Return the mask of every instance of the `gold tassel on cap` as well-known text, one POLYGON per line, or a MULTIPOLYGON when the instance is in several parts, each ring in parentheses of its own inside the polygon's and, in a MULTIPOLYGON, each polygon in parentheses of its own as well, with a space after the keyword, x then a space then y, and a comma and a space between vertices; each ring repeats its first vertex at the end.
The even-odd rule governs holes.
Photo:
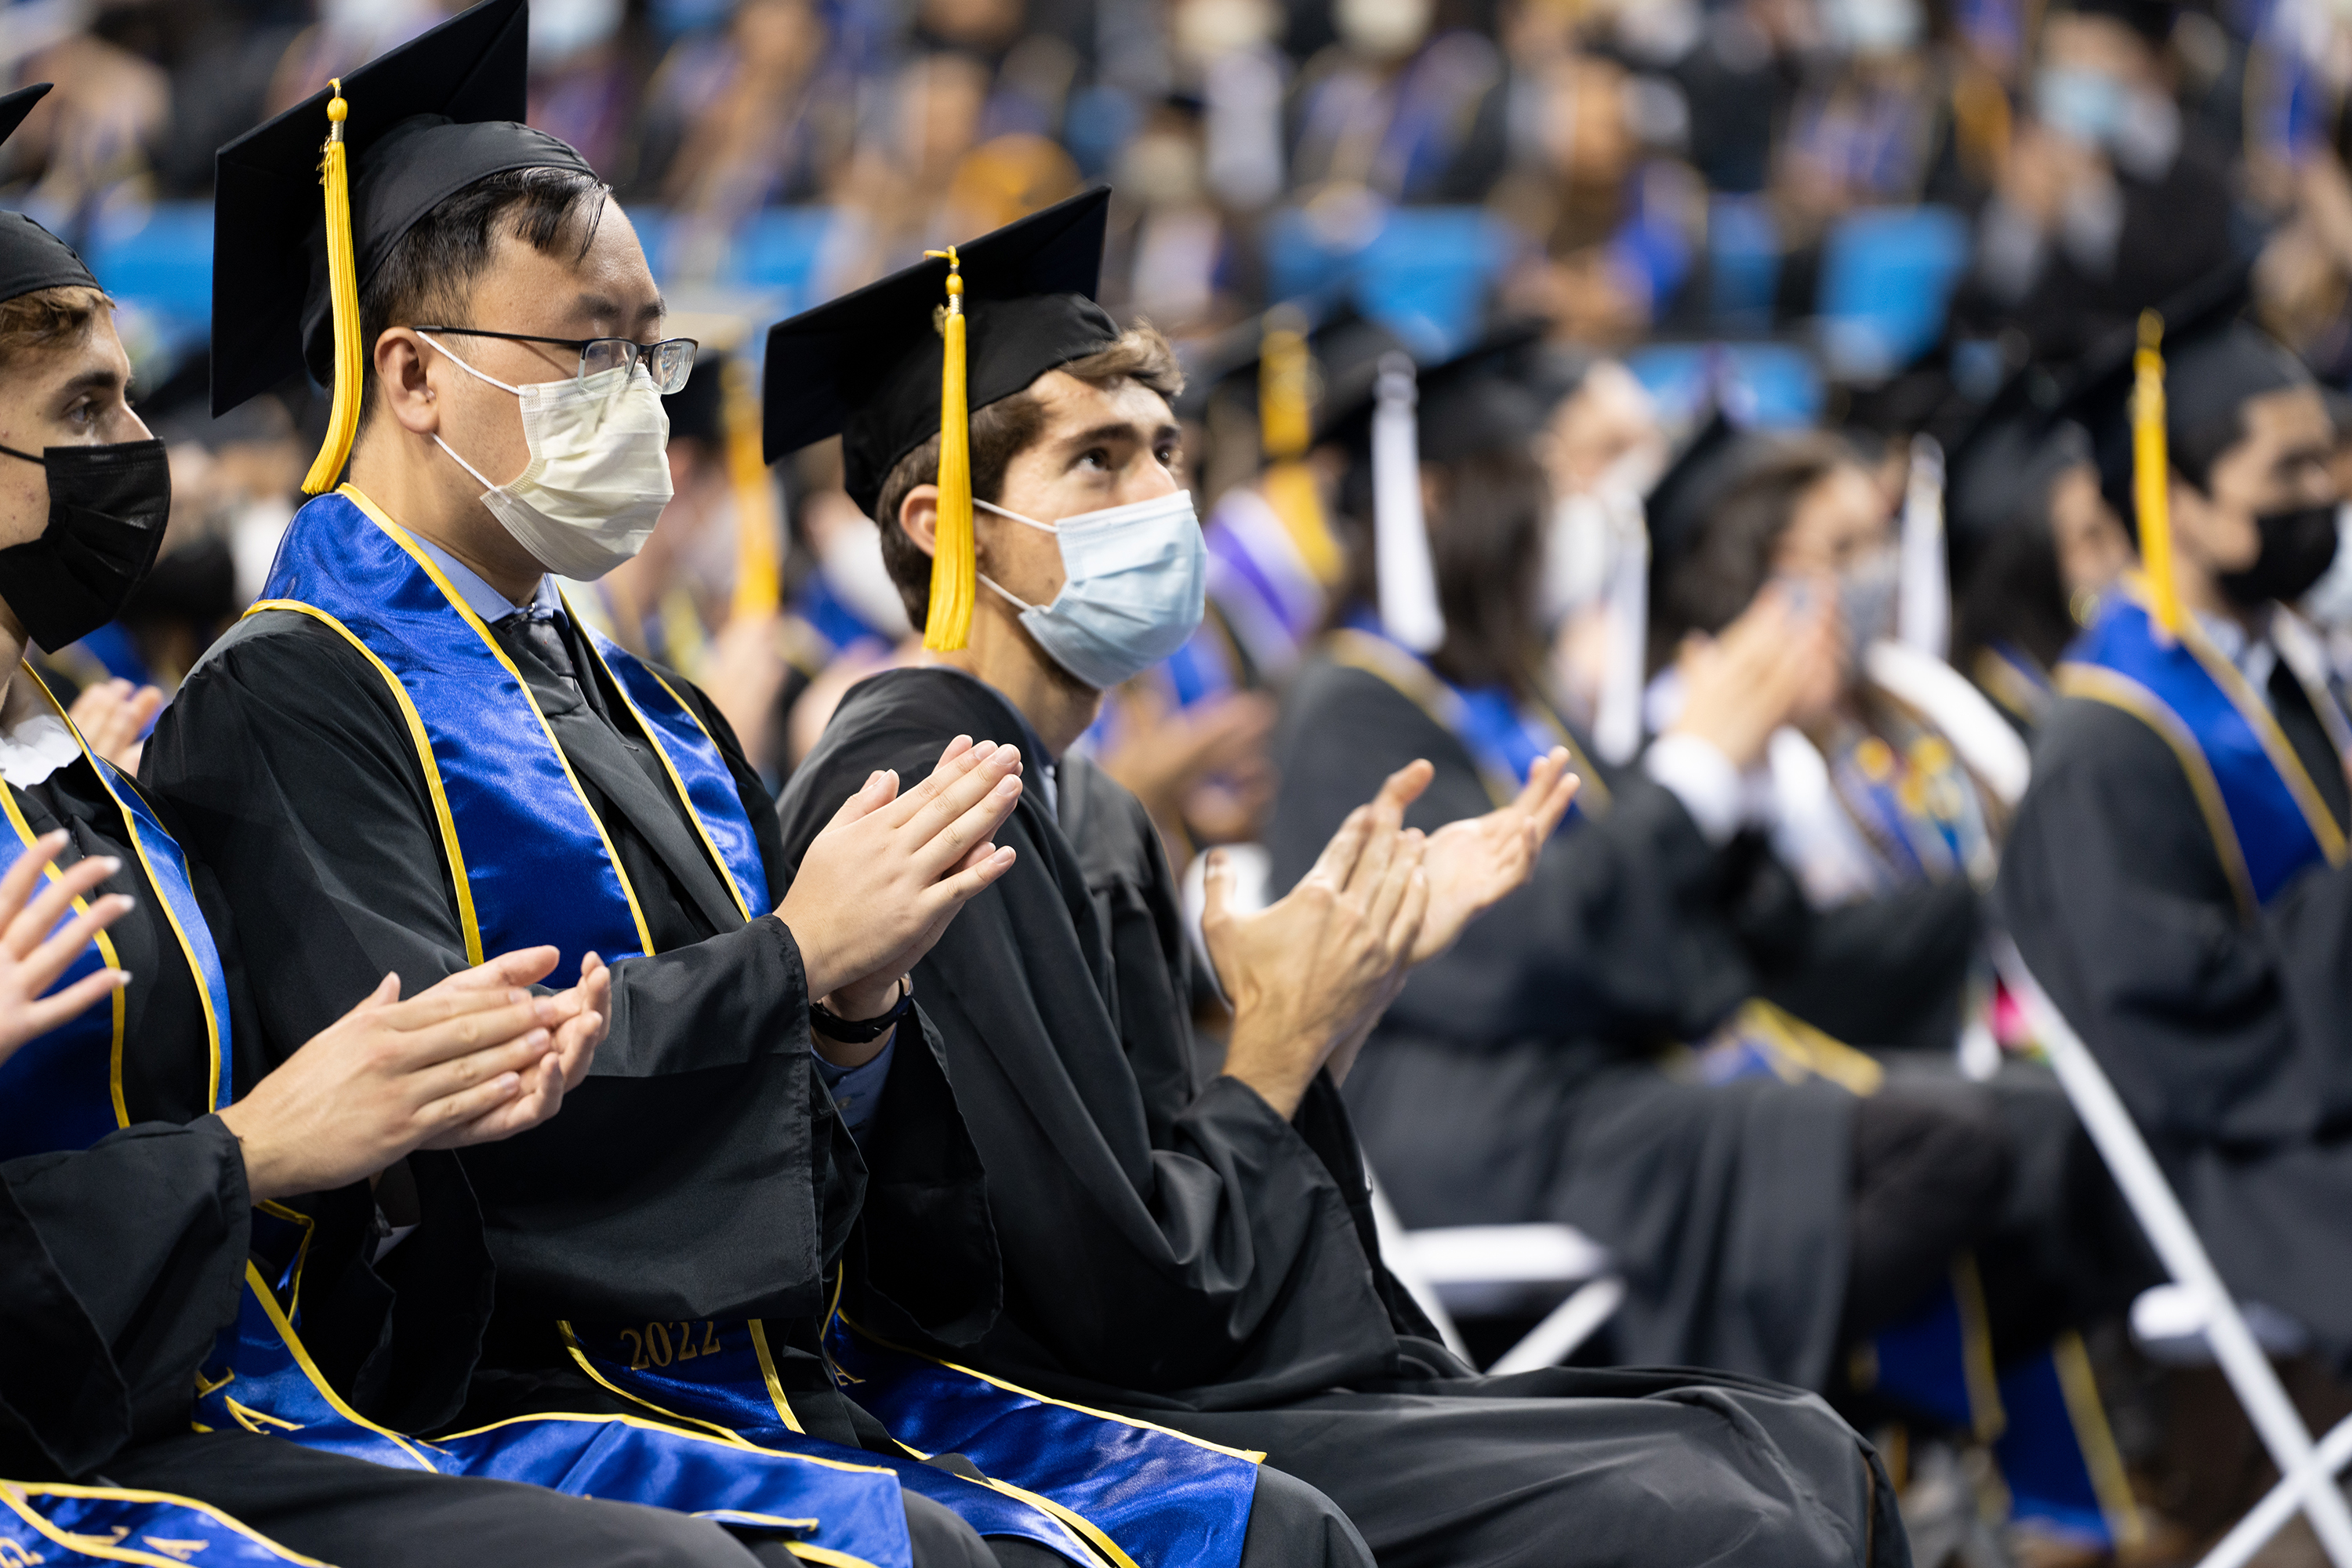
POLYGON ((955 247, 925 254, 948 260, 950 270, 946 282, 947 301, 939 325, 943 340, 940 457, 938 465, 935 547, 923 647, 931 652, 958 651, 968 646, 977 587, 966 385, 967 322, 962 311, 963 282, 955 247))
POLYGON ((325 223, 335 353, 331 405, 326 438, 301 485, 305 495, 317 495, 333 488, 349 458, 357 426, 364 366, 360 320, 347 155, 343 134, 348 110, 338 78, 329 84, 334 95, 328 105, 329 132, 324 147, 321 176, 325 193, 325 223))
POLYGON ((1290 308, 1279 308, 1267 313, 1260 356, 1261 447, 1267 462, 1261 490, 1312 575, 1327 586, 1338 584, 1344 572, 1344 557, 1330 531, 1313 472, 1303 460, 1311 442, 1312 363, 1301 315, 1290 308))
POLYGON ((2150 586, 2153 616, 2162 635, 2177 637, 2183 621, 2172 562, 2172 544, 2168 515, 2168 475, 2163 362, 2159 350, 2163 330, 2162 317, 2151 309, 2141 313, 2138 325, 2138 346, 2135 357, 2136 384, 2132 409, 2135 499, 2143 567, 2150 586))
POLYGON ((729 474, 735 501, 738 537, 737 571, 731 610, 732 618, 763 619, 777 613, 781 600, 778 531, 772 505, 773 494, 762 452, 760 404, 751 367, 744 356, 730 356, 724 368, 722 414, 729 474))

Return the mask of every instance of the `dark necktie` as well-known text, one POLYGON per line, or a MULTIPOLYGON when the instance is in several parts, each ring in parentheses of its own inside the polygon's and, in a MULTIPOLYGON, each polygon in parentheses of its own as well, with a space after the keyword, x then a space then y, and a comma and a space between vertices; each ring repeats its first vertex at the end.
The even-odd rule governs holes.
POLYGON ((531 658, 560 682, 575 700, 583 695, 570 652, 553 612, 542 614, 529 609, 513 613, 494 624, 493 630, 499 634, 500 642, 515 656, 531 658))

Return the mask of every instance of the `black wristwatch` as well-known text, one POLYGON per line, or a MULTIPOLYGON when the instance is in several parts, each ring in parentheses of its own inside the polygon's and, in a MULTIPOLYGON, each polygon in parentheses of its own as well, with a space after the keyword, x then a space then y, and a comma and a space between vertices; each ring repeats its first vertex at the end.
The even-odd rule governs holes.
POLYGON ((900 995, 890 1008, 877 1016, 862 1020, 845 1020, 817 1001, 810 1004, 811 1027, 829 1039, 846 1046, 870 1043, 903 1020, 912 1008, 911 986, 907 976, 899 977, 900 995))

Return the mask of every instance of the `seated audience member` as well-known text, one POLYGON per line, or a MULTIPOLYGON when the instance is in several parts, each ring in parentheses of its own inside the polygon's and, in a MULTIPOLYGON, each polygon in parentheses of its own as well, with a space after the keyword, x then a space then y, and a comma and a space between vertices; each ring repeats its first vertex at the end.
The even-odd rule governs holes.
POLYGON ((1957 593, 1952 665, 1969 678, 2020 731, 2030 735, 2056 700, 2052 673, 2066 648, 2133 557, 2129 536, 2102 496, 2088 435, 2077 422, 2026 406, 2013 408, 1997 402, 1952 453, 1948 520, 1957 593))
MULTIPOLYGON (((1818 912, 1812 963, 1772 995, 1834 1037, 1867 1047, 1948 1047, 1955 1036, 1980 920, 1979 893, 1995 873, 1999 829, 2026 766, 2023 748, 1981 697, 1938 663, 1927 681, 1890 689, 1880 661, 1892 631, 1898 574, 1891 510, 1884 490, 1844 443, 1832 435, 1748 435, 1693 494, 1687 519, 1655 520, 1654 647, 1718 636, 1767 593, 1791 593, 1836 605, 1841 645, 1829 700, 1773 731, 1761 754, 1757 805, 1722 787, 1717 810, 1755 821, 1818 912)), ((1650 694, 1653 714, 1671 715, 1681 699, 1679 675, 1667 671, 1650 694)))
POLYGON ((2169 535, 2168 577, 2128 576, 2057 668, 2060 699, 2036 734, 2034 778, 2012 828, 1998 887, 1999 907, 2026 962, 2096 1056, 2169 1173, 2223 1278, 2236 1292, 2292 1316, 2339 1369, 2352 1352, 2352 1295, 2346 1290, 2347 1110, 2352 1102, 2344 929, 2352 880, 2344 869, 2348 725, 2315 637, 2287 607, 2326 573, 2336 551, 2338 490, 2327 465, 2336 439, 2319 391, 2300 362, 2236 314, 2237 295, 2166 311, 2162 475, 2167 517, 2152 518, 2134 506, 2131 344, 2121 343, 2094 429, 2104 489, 2155 562, 2159 528, 2169 535))
MULTIPOLYGON (((1387 1191, 1414 1226, 1570 1222, 1609 1247, 1631 1289, 1610 1330, 1619 1356, 1634 1362, 1717 1365, 1834 1391, 1864 1407, 1974 1426, 1969 1412, 1915 1406, 1914 1367, 1958 1373, 1958 1341, 1911 1352, 1919 1320, 1937 1321, 1956 1259, 1979 1252, 1997 1357, 2033 1368, 2053 1332, 2120 1303, 2095 1278, 2115 1255, 2105 1232, 2079 1237, 2068 1208, 2083 1184, 2042 1192, 2044 1177, 2097 1167, 2055 1091, 2039 1083, 1981 1088, 1952 1079, 1948 1035, 1941 1062, 1881 1065, 1758 998, 1885 990, 1912 961, 1897 921, 1874 948, 1825 929, 1760 831, 1738 822, 1740 771, 1765 762, 1775 729, 1820 720, 1846 682, 1833 592, 1814 579, 1808 610, 1791 604, 1803 579, 1765 588, 1717 638, 1684 648, 1682 713, 1637 769, 1598 768, 1531 878, 1475 937, 1415 973, 1365 1047, 1347 1097, 1387 1191), (1845 1352, 1872 1341, 1884 1372, 1863 1402, 1845 1352), (1694 1063, 1673 1047, 1723 1037, 1694 1063), (2052 1278, 2049 1241, 2075 1266, 2052 1278)), ((1366 454, 1376 476, 1387 457, 1415 468, 1427 520, 1375 482, 1373 538, 1347 614, 1290 693, 1277 757, 1284 783, 1268 844, 1284 887, 1349 798, 1402 758, 1427 754, 1439 771, 1407 820, 1435 835, 1508 794, 1529 758, 1572 729, 1551 697, 1542 610, 1550 490, 1536 454, 1544 400, 1512 374, 1507 342, 1436 368, 1419 384, 1397 365, 1370 431, 1420 397, 1411 451, 1366 454), (1421 550, 1435 602, 1418 610, 1392 590, 1421 550), (1429 627, 1418 650, 1396 628, 1429 627)), ((1659 497, 1670 527, 1684 500, 1685 468, 1659 497)))
MULTIPOLYGON (((835 1299, 877 1326, 968 1341, 996 1311, 996 1262, 980 1172, 933 1045, 900 977, 961 904, 1003 873, 1013 857, 987 841, 1020 791, 1014 752, 957 742, 919 788, 880 774, 843 794, 835 826, 790 868, 778 850, 772 799, 698 688, 578 628, 550 573, 591 579, 635 552, 670 493, 658 395, 685 382, 695 344, 661 337, 664 307, 629 222, 572 149, 522 124, 527 16, 520 0, 496 0, 459 15, 222 151, 218 226, 241 250, 218 275, 215 404, 225 408, 309 365, 333 385, 339 412, 308 488, 323 491, 291 523, 259 605, 190 673, 142 764, 239 919, 258 1010, 251 1048, 274 1062, 320 1025, 328 999, 363 993, 385 969, 429 984, 488 948, 544 942, 610 992, 610 1037, 559 1120, 463 1166, 464 1184, 419 1194, 415 1233, 385 1256, 394 1274, 424 1237, 457 1246, 477 1224, 498 1278, 400 1382, 436 1381, 447 1398, 377 1421, 380 1446, 427 1430, 450 1464, 668 1504, 820 1519, 814 1548, 904 1563, 908 1549, 953 1563, 987 1560, 973 1530, 1075 1562, 1089 1549, 1045 1507, 909 1457, 837 1392, 816 1340, 835 1299), (736 1416, 786 1457, 710 1436, 711 1421, 629 1374, 667 1365, 747 1370, 758 1403, 736 1416), (596 1472, 580 1445, 620 1440, 548 1412, 666 1418, 698 1458, 596 1472), (897 1468, 909 1496, 842 1537, 875 1470, 897 1468), (803 1507, 772 1486, 753 1503, 744 1489, 791 1472, 803 1478, 803 1507), (318 145, 338 139, 322 203, 318 145)), ((242 1341, 236 1398, 320 1442, 351 1436, 317 1414, 325 1394, 289 1371, 292 1329, 273 1319, 242 1341)), ((381 1294, 394 1287, 363 1257, 350 1289, 381 1294)), ((453 1288, 432 1270, 402 1293, 453 1288)), ((365 1417, 365 1387, 334 1390, 365 1417)))
MULTIPOLYGON (((1104 691, 1168 655, 1200 622, 1205 552, 1181 481, 1172 354, 1150 329, 1121 331, 1093 301, 1104 228, 1100 192, 1046 211, 773 329, 767 396, 772 454, 841 432, 850 492, 882 520, 887 557, 937 663, 879 676, 851 691, 782 804, 787 847, 813 845, 844 779, 927 765, 919 738, 944 725, 1022 743, 1038 775, 1000 835, 1020 855, 992 897, 967 909, 918 968, 987 1169, 1008 1279, 1005 1316, 962 1358, 991 1375, 1241 1447, 1331 1497, 1383 1561, 1468 1564, 1514 1561, 1538 1540, 1553 1562, 1672 1563, 1733 1553, 1785 1563, 1902 1561, 1901 1531, 1872 1451, 1811 1395, 1726 1373, 1559 1371, 1479 1380, 1444 1352, 1380 1260, 1360 1157, 1336 1087, 1409 963, 1445 949, 1473 915, 1517 885, 1566 805, 1565 750, 1547 750, 1511 799, 1424 842, 1398 825, 1430 770, 1412 761, 1340 825, 1297 889, 1255 915, 1227 905, 1228 868, 1211 856, 1206 942, 1235 1017, 1220 1075, 1197 1070, 1188 1016, 1187 944, 1167 863, 1141 806, 1069 746, 1093 720, 1104 691), (942 383, 974 411, 941 427, 942 383)), ((858 1371, 868 1342, 854 1331, 835 1336, 845 1365, 858 1371)), ((858 1385, 861 1399, 887 1398, 887 1376, 858 1385)))
MULTIPOLYGON (((2006 1150, 1969 1107, 1905 1092, 1861 1100, 1829 1082, 1711 1084, 1675 1077, 1656 1060, 1667 1042, 1698 1041, 1806 962, 1811 919, 1789 874, 1737 816, 1738 774, 1759 763, 1774 731, 1823 710, 1839 680, 1838 619, 1822 595, 1805 608, 1778 585, 1685 660, 1684 711, 1641 769, 1580 768, 1586 778, 1567 826, 1545 844, 1533 876, 1468 941, 1414 973, 1367 1044, 1347 1089, 1352 1117, 1401 1215, 1416 1226, 1566 1220, 1612 1247, 1633 1288, 1613 1331, 1633 1363, 1720 1366, 1822 1388, 1843 1345, 1902 1315, 1932 1288, 2005 1181, 2006 1150), (1711 794, 1708 767, 1733 784, 1711 794)), ((1415 442, 1442 641, 1417 653, 1383 626, 1381 579, 1366 548, 1341 623, 1290 691, 1276 754, 1282 784, 1268 840, 1276 888, 1295 882, 1352 799, 1416 756, 1437 770, 1406 820, 1433 834, 1516 792, 1530 760, 1564 738, 1587 750, 1551 697, 1541 611, 1550 491, 1536 452, 1541 402, 1504 373, 1505 355, 1480 352, 1423 377, 1415 442)))
MULTIPOLYGON (((445 1150, 511 1136, 556 1112, 568 1064, 583 1067, 604 1030, 602 978, 556 998, 521 989, 553 967, 553 948, 512 952, 404 999, 398 976, 352 989, 359 1000, 255 1082, 256 1057, 241 1048, 254 1014, 207 877, 187 860, 135 784, 88 750, 23 658, 31 642, 61 648, 110 617, 138 584, 162 532, 170 495, 162 450, 124 401, 131 373, 105 296, 74 253, 20 215, 0 214, 0 758, 10 829, 0 839, 0 1467, 15 1511, 0 1513, 0 1538, 42 1562, 59 1538, 134 1531, 215 1556, 365 1565, 494 1560, 520 1564, 750 1564, 754 1553, 708 1521, 493 1480, 445 1477, 284 1442, 195 1408, 216 1335, 237 1321, 257 1208, 319 1192, 367 1207, 364 1180, 389 1170, 428 1189, 459 1181, 445 1150)), ((322 1230, 308 1270, 321 1299, 347 1307, 337 1253, 376 1240, 365 1225, 322 1230)), ((377 1310, 363 1324, 394 1361, 432 1331, 377 1310)), ((0 98, 2 136, 46 88, 0 98)), ((412 1238, 418 1253, 465 1252, 461 1232, 412 1238)))

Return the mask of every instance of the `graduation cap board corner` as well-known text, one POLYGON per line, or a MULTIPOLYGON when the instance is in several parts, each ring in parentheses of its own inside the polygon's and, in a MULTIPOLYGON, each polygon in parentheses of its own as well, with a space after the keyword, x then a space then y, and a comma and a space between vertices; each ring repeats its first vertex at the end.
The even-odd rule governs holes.
POLYGON ((218 149, 215 160, 212 407, 216 416, 304 370, 332 390, 329 433, 302 488, 313 495, 334 484, 355 433, 366 346, 361 340, 358 295, 401 239, 447 199, 486 177, 518 170, 547 167, 596 178, 571 146, 526 124, 528 0, 484 0, 341 78, 307 100, 218 149))

